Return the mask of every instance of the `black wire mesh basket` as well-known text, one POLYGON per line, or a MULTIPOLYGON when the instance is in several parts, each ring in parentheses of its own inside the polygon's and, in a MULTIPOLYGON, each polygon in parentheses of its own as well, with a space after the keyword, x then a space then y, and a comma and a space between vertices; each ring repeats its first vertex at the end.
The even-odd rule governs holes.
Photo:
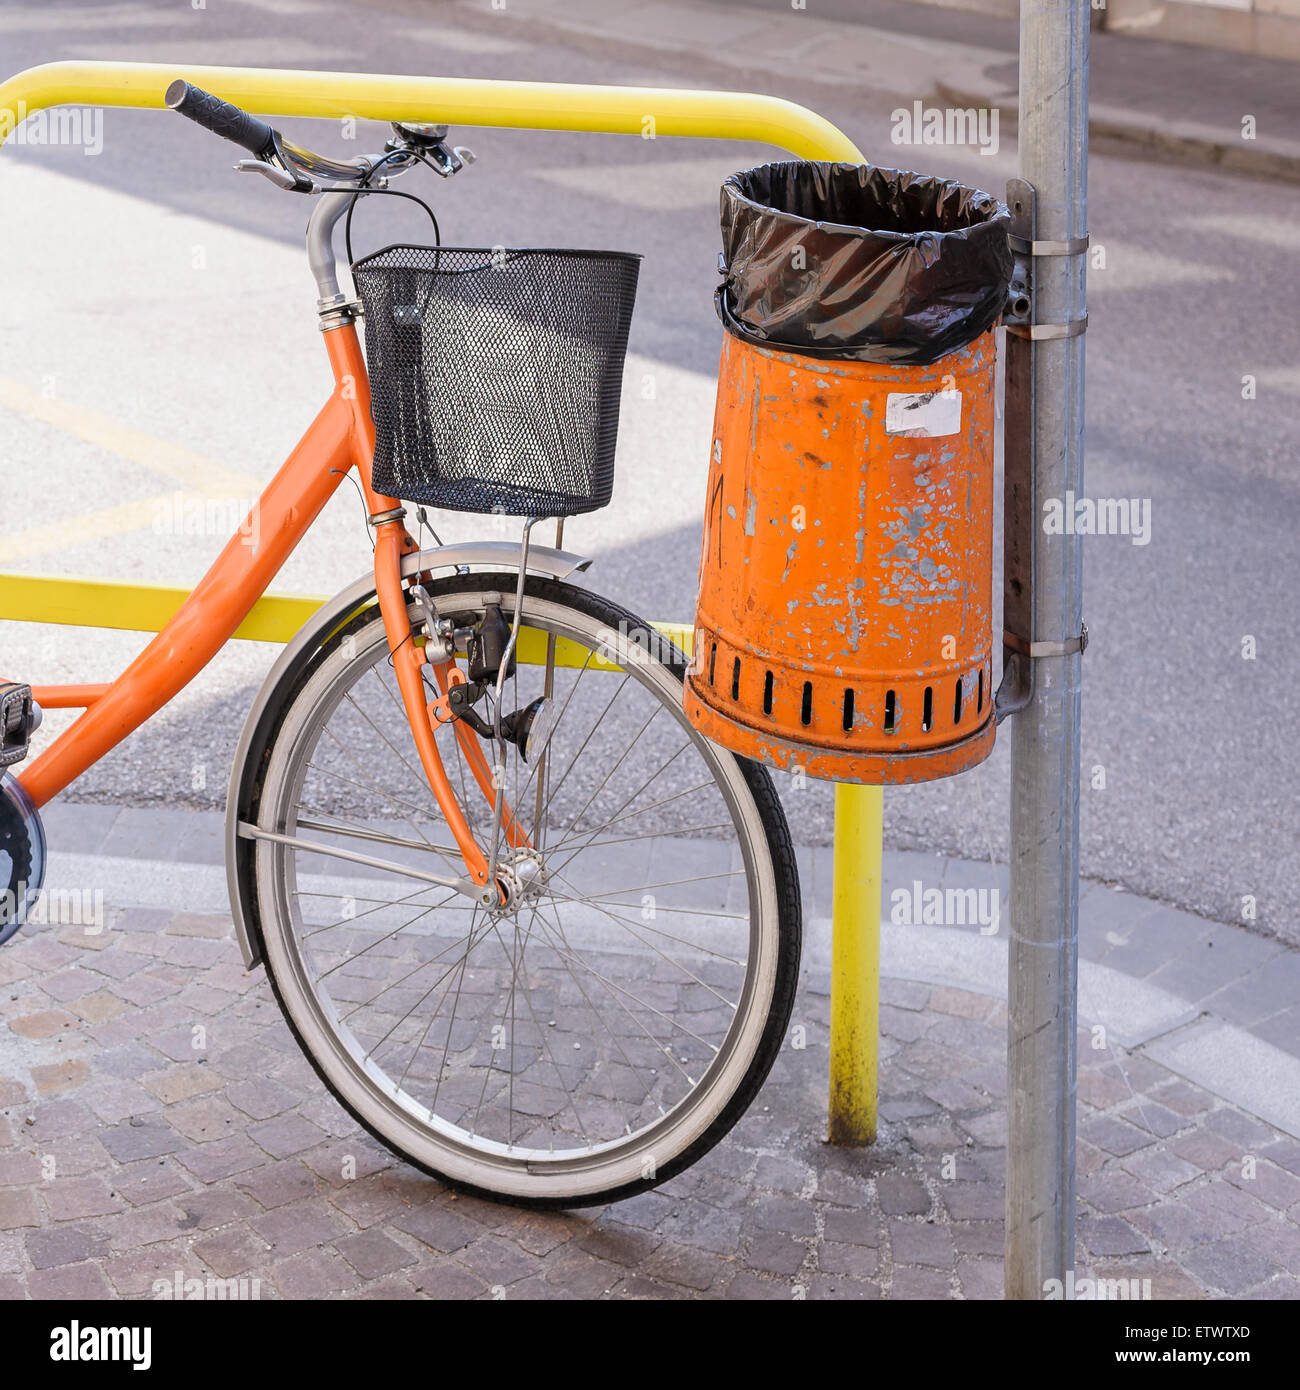
POLYGON ((612 491, 622 372, 641 259, 633 253, 550 249, 452 248, 397 245, 359 260, 351 267, 363 309, 376 438, 372 477, 376 491, 410 501, 460 511, 561 518, 606 506, 612 491))

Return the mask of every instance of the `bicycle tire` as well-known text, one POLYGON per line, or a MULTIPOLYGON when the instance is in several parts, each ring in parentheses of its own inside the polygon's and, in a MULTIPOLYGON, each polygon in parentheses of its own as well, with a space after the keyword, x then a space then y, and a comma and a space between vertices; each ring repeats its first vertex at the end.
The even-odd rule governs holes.
MULTIPOLYGON (((323 1084, 362 1127, 403 1160, 458 1189, 521 1206, 562 1209, 621 1199, 664 1183, 702 1157, 728 1133, 757 1095, 783 1043, 797 985, 801 928, 798 878, 793 847, 776 791, 766 770, 708 743, 709 756, 728 773, 735 796, 744 797, 771 874, 769 917, 758 929, 772 932, 773 972, 762 1020, 746 1020, 750 1042, 724 1097, 713 1096, 708 1124, 646 1172, 618 1181, 584 1177, 585 1189, 566 1179, 560 1192, 512 1171, 507 1182, 493 1169, 484 1170, 490 1181, 436 1159, 436 1145, 420 1147, 385 1110, 356 1078, 355 1058, 348 1059, 338 1033, 331 1039, 324 1021, 329 1009, 305 987, 302 943, 295 947, 286 894, 285 847, 259 841, 255 875, 269 978, 284 1017, 323 1084)), ((364 655, 372 648, 364 636, 383 624, 372 608, 332 636, 307 676, 286 693, 262 767, 262 775, 251 818, 261 825, 282 824, 288 791, 283 781, 300 741, 311 737, 313 707, 345 666, 340 651, 349 642, 364 655)), ((525 588, 525 609, 549 606, 577 615, 575 626, 594 624, 611 632, 645 631, 645 625, 626 609, 571 585, 530 577, 525 588)), ((508 620, 513 610, 515 574, 456 574, 426 585, 439 611, 490 594, 500 599, 508 620)), ((674 649, 653 662, 679 688, 685 672, 685 657, 674 649)))

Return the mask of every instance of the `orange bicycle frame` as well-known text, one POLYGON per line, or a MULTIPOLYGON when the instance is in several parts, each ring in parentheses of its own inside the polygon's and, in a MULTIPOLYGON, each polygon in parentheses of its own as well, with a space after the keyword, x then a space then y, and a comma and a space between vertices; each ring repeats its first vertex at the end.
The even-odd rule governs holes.
MULTIPOLYGON (((368 376, 355 325, 349 321, 323 332, 335 383, 332 395, 254 505, 259 523, 234 535, 181 607, 132 663, 109 685, 33 687, 34 699, 47 708, 84 708, 85 712, 23 771, 19 779, 39 809, 170 701, 230 639, 352 467, 356 466, 370 516, 391 515, 376 524, 374 563, 376 590, 403 703, 423 770, 474 883, 486 885, 490 866, 453 791, 433 734, 422 667, 426 662, 425 649, 414 641, 400 574, 401 557, 419 548, 404 524, 399 500, 374 491, 371 474, 374 440, 368 376)), ((484 795, 494 804, 497 788, 476 734, 458 720, 454 728, 463 755, 484 795)), ((508 807, 501 820, 508 842, 517 847, 529 843, 508 807)), ((430 665, 438 688, 445 694, 452 662, 430 665)))

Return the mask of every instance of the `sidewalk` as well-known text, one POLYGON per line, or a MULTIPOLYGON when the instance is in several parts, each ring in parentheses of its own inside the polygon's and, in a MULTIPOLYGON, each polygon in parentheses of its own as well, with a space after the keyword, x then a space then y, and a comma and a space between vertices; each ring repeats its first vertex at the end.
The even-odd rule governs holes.
MULTIPOLYGON (((50 808, 51 888, 90 883, 103 889, 107 929, 94 936, 78 926, 31 926, 0 952, 0 1297, 152 1297, 155 1279, 244 1279, 250 1297, 999 1298, 1005 1129, 1005 929, 936 924, 968 888, 987 906, 1004 870, 902 852, 886 855, 884 963, 879 1144, 867 1152, 836 1151, 824 1144, 828 1003, 828 853, 802 853, 808 945, 794 1019, 807 1046, 786 1048, 756 1105, 714 1153, 662 1188, 618 1205, 570 1214, 530 1214, 460 1196, 398 1163, 356 1128, 320 1085, 283 1025, 262 971, 246 976, 230 931, 217 815, 65 804, 50 808)), ((1078 1277, 1148 1281, 1154 1298, 1300 1297, 1300 951, 1092 884, 1081 907, 1078 1277)))
MULTIPOLYGON (((631 50, 689 54, 747 74, 774 73, 788 80, 842 83, 908 104, 917 101, 998 109, 1005 134, 1014 129, 1017 117, 1018 23, 988 15, 896 0, 860 0, 855 23, 820 18, 810 8, 769 10, 749 0, 685 2, 681 0, 569 0, 561 7, 544 0, 511 0, 508 12, 492 11, 486 0, 459 0, 456 18, 479 29, 526 23, 619 42, 631 50)), ((1257 176, 1300 182, 1300 123, 1297 119, 1300 67, 1295 63, 1103 32, 1090 36, 1091 132, 1099 150, 1113 147, 1222 167, 1257 176), (1255 118, 1254 138, 1243 138, 1243 117, 1255 118)), ((751 78, 738 78, 734 85, 756 85, 751 78)))

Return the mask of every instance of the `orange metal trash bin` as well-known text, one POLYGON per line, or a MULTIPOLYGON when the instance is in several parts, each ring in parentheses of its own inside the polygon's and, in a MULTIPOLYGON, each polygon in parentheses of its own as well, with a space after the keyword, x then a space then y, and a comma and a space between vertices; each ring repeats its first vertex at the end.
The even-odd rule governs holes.
MULTIPOLYGON (((923 781, 960 772, 987 757, 995 736, 992 679, 992 579, 995 320, 1007 287, 986 286, 986 316, 968 315, 959 328, 970 340, 928 362, 925 343, 867 342, 851 357, 843 344, 766 344, 737 317, 724 284, 718 299, 725 325, 701 561, 694 658, 684 694, 686 714, 704 733, 737 752, 781 768, 800 767, 811 777, 878 784, 923 781), (905 360, 867 361, 866 352, 905 360)), ((778 320, 790 297, 763 271, 768 318, 778 320)))

